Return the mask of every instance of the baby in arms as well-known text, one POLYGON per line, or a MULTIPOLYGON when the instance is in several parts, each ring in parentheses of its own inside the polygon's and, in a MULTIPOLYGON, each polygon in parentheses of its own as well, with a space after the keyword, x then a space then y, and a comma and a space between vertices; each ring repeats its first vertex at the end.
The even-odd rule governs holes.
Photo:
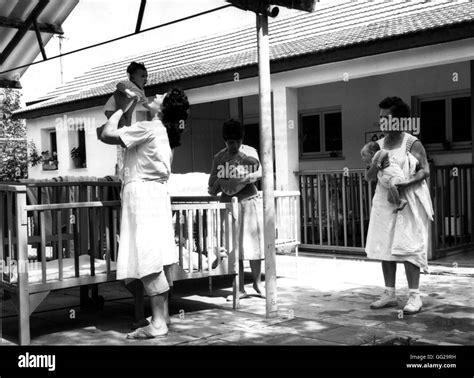
POLYGON ((252 157, 247 155, 243 155, 237 159, 230 160, 218 168, 218 180, 216 180, 213 186, 212 191, 216 193, 221 191, 227 195, 231 196, 241 191, 245 187, 247 186, 247 183, 238 183, 235 185, 231 185, 230 179, 234 178, 238 179, 243 178, 249 174, 257 171, 260 165, 258 159, 252 157))
MULTIPOLYGON (((403 210, 408 201, 400 197, 400 194, 396 185, 401 182, 406 180, 401 167, 395 163, 391 163, 389 166, 383 169, 378 172, 378 178, 381 183, 388 191, 388 201, 396 205, 397 207, 394 211, 394 213, 403 210)), ((379 144, 375 142, 369 142, 362 148, 361 153, 362 160, 369 166, 374 160, 378 160, 380 162, 389 155, 389 151, 380 149, 379 144)))

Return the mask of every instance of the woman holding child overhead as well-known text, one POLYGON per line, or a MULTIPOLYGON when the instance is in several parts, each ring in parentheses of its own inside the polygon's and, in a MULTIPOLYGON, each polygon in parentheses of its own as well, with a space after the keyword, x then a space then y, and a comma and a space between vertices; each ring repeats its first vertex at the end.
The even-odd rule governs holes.
POLYGON ((226 147, 215 155, 209 180, 209 194, 214 195, 221 193, 220 202, 230 202, 233 196, 237 197, 240 205, 239 234, 239 268, 240 280, 239 287, 241 299, 248 296, 244 288, 243 260, 249 260, 252 276, 254 289, 259 297, 264 297, 261 290, 261 261, 264 257, 263 230, 263 206, 258 197, 258 193, 255 182, 263 176, 257 152, 254 148, 242 144, 244 136, 244 128, 238 121, 230 120, 223 124, 222 134, 226 147))
POLYGON ((117 279, 140 279, 151 301, 152 317, 150 324, 127 335, 128 338, 150 338, 167 335, 169 318, 168 307, 168 299, 169 283, 166 276, 168 266, 178 261, 172 225, 172 215, 170 199, 167 188, 167 182, 171 172, 171 163, 174 148, 180 145, 180 139, 182 131, 182 122, 188 118, 189 101, 181 89, 173 88, 164 95, 156 95, 153 101, 146 105, 153 117, 152 121, 138 122, 127 127, 117 128, 124 110, 117 110, 109 119, 107 123, 98 130, 99 139, 106 144, 120 145, 125 148, 122 176, 122 212, 119 250, 117 264, 117 279))
MULTIPOLYGON (((425 151, 422 144, 416 137, 398 129, 389 130, 385 137, 377 142, 378 146, 365 145, 361 152, 363 159, 368 165, 366 178, 371 181, 378 180, 376 191, 373 198, 366 247, 367 256, 372 259, 382 260, 382 268, 385 284, 385 290, 380 299, 371 304, 372 309, 398 306, 395 289, 397 262, 403 262, 409 287, 409 298, 403 309, 405 314, 415 314, 421 310, 422 303, 419 291, 420 269, 427 271, 427 258, 430 220, 433 220, 433 210, 429 190, 425 181, 429 176, 429 167, 425 151)), ((409 118, 411 109, 399 97, 388 97, 379 103, 380 119, 409 118)))

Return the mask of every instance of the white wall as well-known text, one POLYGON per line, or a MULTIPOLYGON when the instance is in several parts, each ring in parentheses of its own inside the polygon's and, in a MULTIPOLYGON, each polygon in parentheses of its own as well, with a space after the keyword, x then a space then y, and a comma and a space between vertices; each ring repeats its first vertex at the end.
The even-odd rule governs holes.
MULTIPOLYGON (((413 96, 469 89, 470 83, 469 62, 458 63, 375 76, 370 77, 308 87, 298 89, 298 110, 302 111, 336 106, 340 106, 342 110, 343 154, 344 159, 340 160, 328 158, 320 160, 300 160, 300 170, 323 169, 363 168, 359 152, 365 140, 365 131, 376 130, 375 125, 378 121, 378 104, 385 96, 399 96, 410 105, 413 96), (453 72, 458 72, 459 81, 453 81, 453 72)), ((440 154, 427 152, 434 160, 435 164, 440 165, 451 163, 471 163, 471 154, 467 151, 458 153, 440 154)))
POLYGON ((38 179, 45 179, 60 176, 85 176, 102 177, 114 174, 117 155, 116 150, 116 146, 107 145, 97 140, 96 131, 97 127, 105 122, 106 118, 103 114, 102 107, 97 107, 89 109, 65 113, 60 115, 56 115, 27 120, 27 134, 28 140, 33 140, 39 152, 49 149, 49 144, 41 137, 42 130, 51 129, 56 129, 58 156, 59 165, 58 170, 50 171, 44 171, 41 164, 35 167, 29 167, 29 178, 38 179), (70 139, 68 129, 74 129, 74 124, 78 124, 82 122, 85 127, 85 131, 87 163, 87 168, 74 168, 70 156, 70 151, 75 145, 70 139), (70 128, 67 124, 69 119, 73 119, 70 128))

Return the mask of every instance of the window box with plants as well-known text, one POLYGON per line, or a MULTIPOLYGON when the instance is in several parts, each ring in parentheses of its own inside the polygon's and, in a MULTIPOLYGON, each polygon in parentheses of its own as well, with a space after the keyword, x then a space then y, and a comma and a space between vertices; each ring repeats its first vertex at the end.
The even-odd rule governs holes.
POLYGON ((43 170, 57 170, 58 168, 58 164, 57 153, 55 152, 51 153, 47 150, 48 151, 44 151, 41 153, 42 157, 42 166, 43 170))
POLYGON ((86 156, 85 149, 80 147, 76 147, 71 150, 71 157, 73 161, 74 168, 86 168, 86 156))
POLYGON ((33 141, 30 141, 28 144, 29 155, 28 156, 28 160, 32 167, 42 164, 42 170, 58 170, 58 160, 56 152, 50 153, 49 150, 43 151, 39 154, 33 141))

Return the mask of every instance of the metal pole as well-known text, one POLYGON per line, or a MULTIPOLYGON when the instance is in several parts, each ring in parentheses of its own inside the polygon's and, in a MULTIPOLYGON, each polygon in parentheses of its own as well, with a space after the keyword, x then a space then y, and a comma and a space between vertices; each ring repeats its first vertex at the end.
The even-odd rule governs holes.
POLYGON ((265 14, 257 14, 258 61, 259 63, 259 92, 260 114, 260 142, 263 174, 262 183, 263 195, 264 229, 265 267, 266 307, 266 317, 276 317, 278 312, 277 303, 276 268, 275 253, 275 215, 273 163, 273 143, 271 109, 271 92, 270 69, 269 41, 268 30, 268 16, 265 14))
POLYGON ((470 214, 471 222, 471 242, 474 242, 474 202, 473 198, 474 188, 474 60, 470 60, 470 78, 471 100, 471 142, 472 140, 471 163, 472 164, 470 173, 471 177, 471 183, 470 187, 471 195, 471 216, 470 214))

